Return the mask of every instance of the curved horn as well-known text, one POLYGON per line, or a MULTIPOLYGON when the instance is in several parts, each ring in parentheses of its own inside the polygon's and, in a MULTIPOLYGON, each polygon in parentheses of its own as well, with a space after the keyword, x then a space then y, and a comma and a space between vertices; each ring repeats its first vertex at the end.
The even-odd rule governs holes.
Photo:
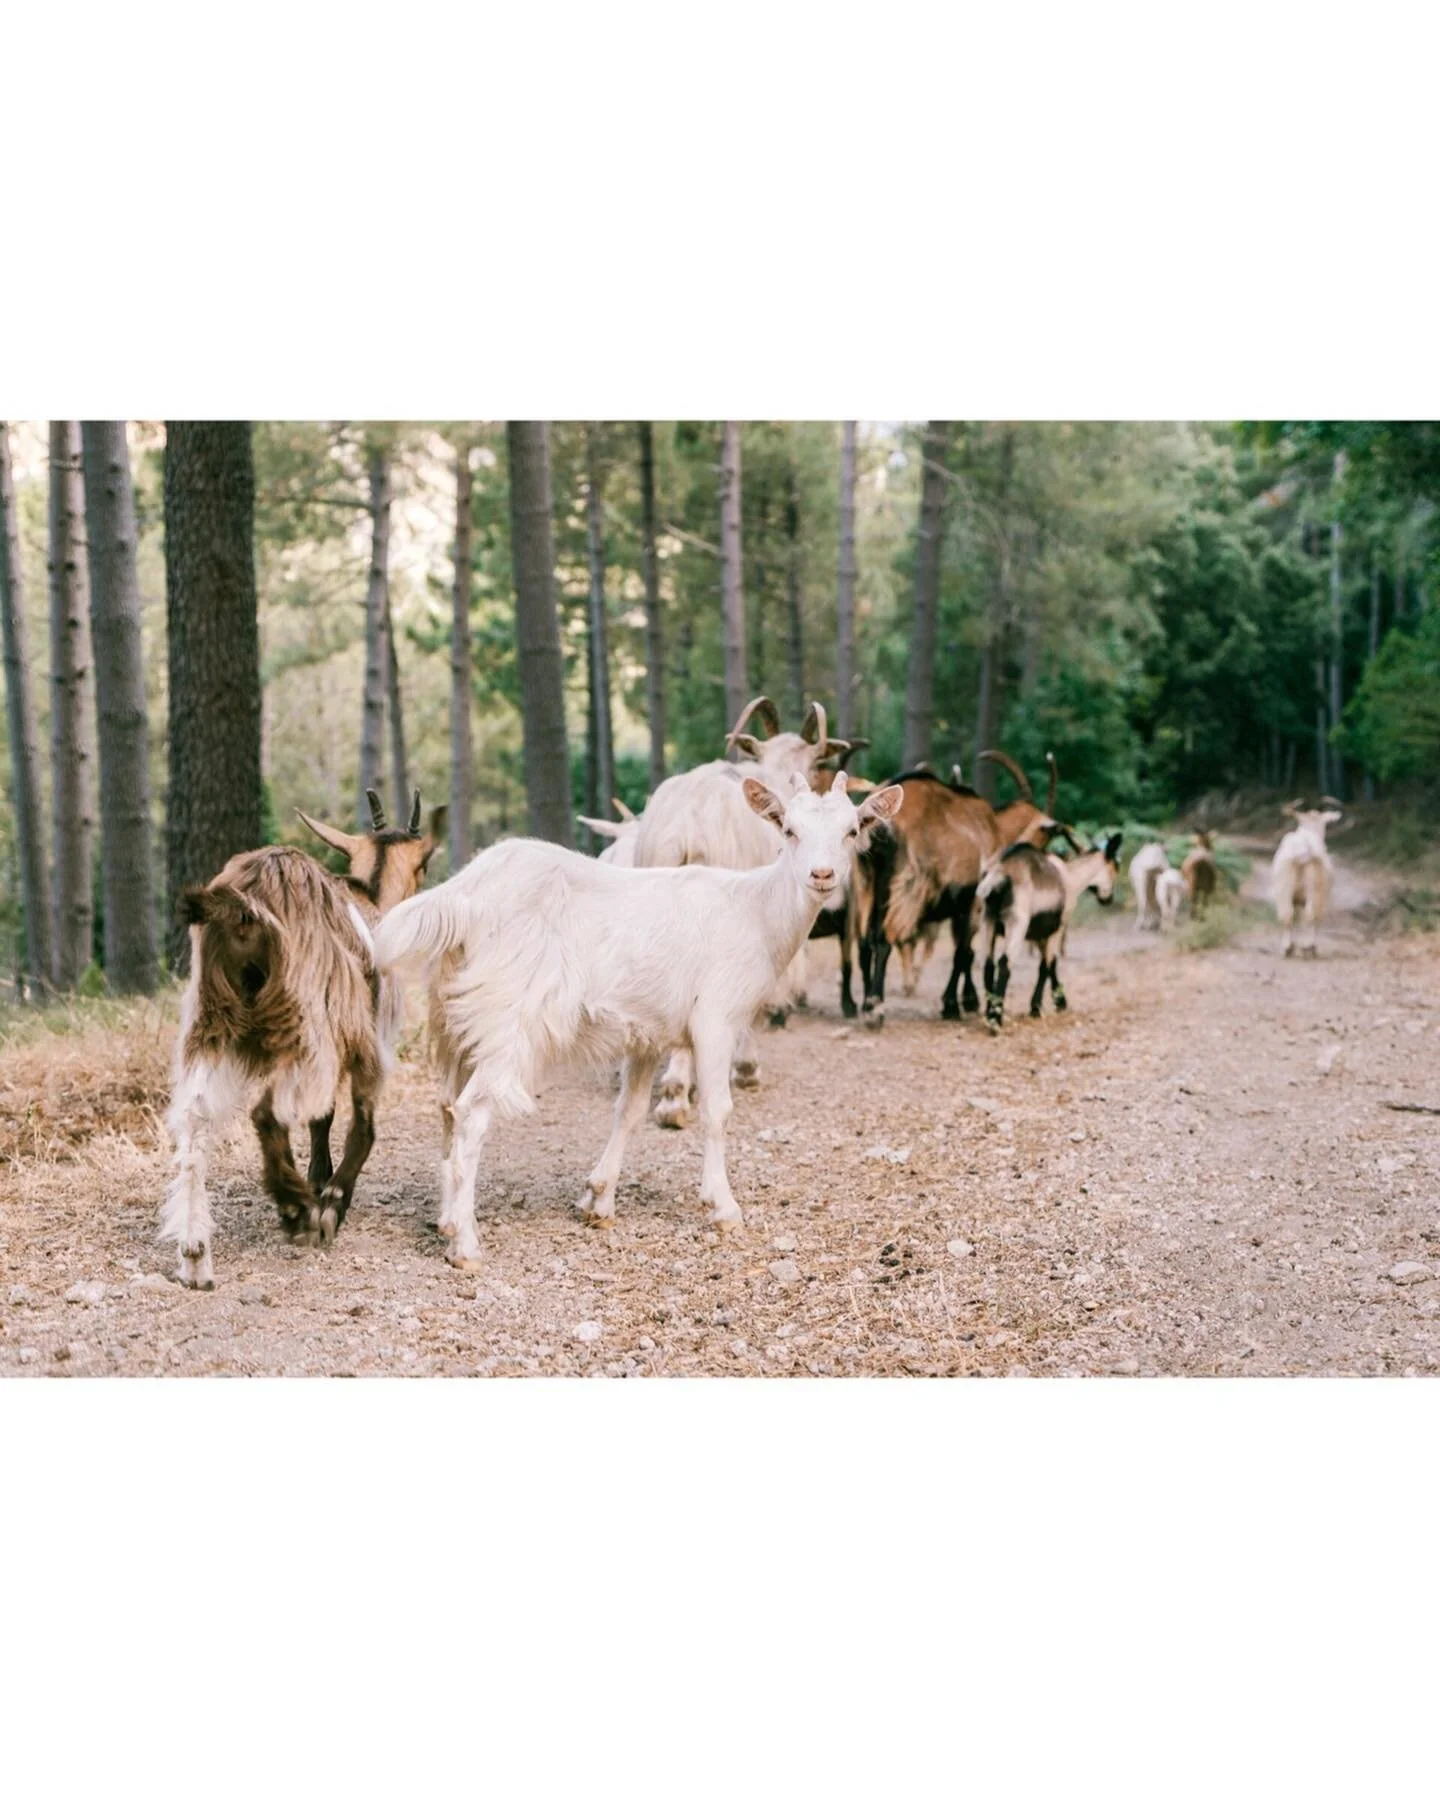
POLYGON ((1294 816, 1303 806, 1303 798, 1298 798, 1280 807, 1282 815, 1287 815, 1294 816))
POLYGON ((1055 805, 1058 787, 1058 767, 1056 759, 1052 752, 1046 751, 1046 759, 1049 770, 1049 787, 1047 804, 1046 808, 1047 814, 1053 816, 1055 812, 1055 805))
POLYGON ((1322 806, 1336 809, 1344 811, 1344 803, 1330 795, 1322 795, 1318 803, 1322 806))
POLYGON ((1090 852, 1079 840, 1072 829, 1066 824, 1057 824, 1054 833, 1062 835, 1078 855, 1090 852))
POLYGON ((621 820, 626 823, 633 822, 635 818, 635 814, 627 804, 617 796, 612 796, 612 803, 621 820))
POLYGON ((800 732, 802 739, 808 743, 818 745, 821 755, 828 753, 827 722, 826 715, 823 705, 817 701, 812 701, 806 713, 800 732))
POLYGON ((351 858, 367 839, 363 836, 347 833, 312 817, 297 808, 297 815, 305 826, 326 845, 351 858))
POLYGON ((408 833, 412 836, 418 836, 420 831, 421 815, 421 791, 417 787, 414 791, 408 829, 408 833))
POLYGON ((597 836, 613 839, 619 838, 623 831, 625 825, 608 820, 593 818, 577 814, 577 821, 597 836))
POLYGON ((961 761, 957 760, 952 763, 951 774, 951 783, 956 789, 964 785, 963 774, 963 766, 961 761))
POLYGON ((378 793, 373 789, 367 789, 365 795, 369 805, 372 823, 372 828, 375 833, 383 832, 386 828, 386 824, 383 803, 378 793))
POLYGON ((1028 778, 1016 763, 1002 751, 987 749, 980 752, 978 759, 995 763, 1009 773, 1016 785, 1024 802, 1033 803, 1033 792, 1028 778))
POLYGON ((780 717, 773 701, 762 695, 751 700, 743 711, 726 738, 727 752, 734 747, 736 738, 744 732, 753 714, 771 737, 780 731, 780 717))

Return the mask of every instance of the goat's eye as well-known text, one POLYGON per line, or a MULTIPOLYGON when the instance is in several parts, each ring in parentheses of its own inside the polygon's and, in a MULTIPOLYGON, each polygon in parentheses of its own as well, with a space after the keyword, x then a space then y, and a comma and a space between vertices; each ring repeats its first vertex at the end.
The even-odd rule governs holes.
POLYGON ((848 839, 852 840, 858 838, 859 833, 858 828, 853 828, 848 831, 848 839))
POLYGON ((796 840, 796 834, 793 829, 786 827, 783 832, 784 838, 791 841, 796 840))

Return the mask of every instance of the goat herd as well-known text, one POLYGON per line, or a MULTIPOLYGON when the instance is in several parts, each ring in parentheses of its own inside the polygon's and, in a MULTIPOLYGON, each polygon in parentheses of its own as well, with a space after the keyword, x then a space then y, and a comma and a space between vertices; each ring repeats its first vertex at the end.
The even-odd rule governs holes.
MULTIPOLYGON (((192 945, 168 1120, 176 1151, 160 1236, 176 1242, 181 1283, 213 1289, 207 1161, 218 1130, 248 1101, 263 1155, 264 1182, 290 1238, 312 1245, 333 1242, 375 1138, 375 1104, 402 1018, 401 970, 419 971, 428 987, 430 1040, 440 1083, 443 1143, 438 1224, 456 1267, 480 1256, 473 1199, 482 1144, 493 1121, 529 1114, 547 1070, 565 1060, 622 1071, 612 1130, 577 1206, 586 1223, 609 1226, 627 1138, 647 1114, 658 1069, 657 1124, 681 1128, 698 1116, 704 1140, 700 1198, 720 1230, 742 1222, 726 1171, 725 1135, 733 1088, 757 1084, 756 1019, 804 1003, 804 942, 815 934, 841 937, 841 1009, 854 1017, 853 962, 858 954, 867 1022, 883 1023, 888 955, 899 952, 905 986, 946 922, 955 948, 942 1014, 978 1010, 973 946, 982 949, 988 1026, 1000 1029, 1011 968, 1027 940, 1040 952, 1030 1014, 1038 1016, 1048 982, 1056 1009, 1066 1007, 1057 964, 1081 893, 1113 898, 1121 836, 1088 846, 1054 816, 1058 773, 1052 756, 1047 808, 1039 809, 1024 773, 1000 752, 985 753, 1015 778, 1021 796, 999 807, 921 767, 878 785, 847 774, 846 761, 863 743, 829 736, 824 707, 812 703, 799 733, 782 731, 775 706, 762 696, 747 706, 724 743, 746 766, 719 759, 663 781, 639 817, 582 821, 611 841, 598 860, 534 839, 507 840, 481 852, 438 887, 420 890, 443 827, 443 807, 423 830, 418 791, 405 829, 390 828, 373 793, 371 831, 352 834, 300 814, 305 826, 349 863, 339 878, 298 849, 274 845, 234 856, 210 883, 182 895, 192 945), (352 1116, 338 1168, 329 1148, 337 1092, 348 1079, 352 1116), (298 1171, 289 1132, 304 1124, 311 1135, 307 1173, 298 1171), (1057 835, 1073 850, 1067 859, 1048 851, 1057 835)), ((1275 894, 1289 955, 1298 904, 1311 951, 1330 882, 1324 830, 1339 812, 1299 812, 1275 859, 1275 894)), ((1216 884, 1213 853, 1203 838, 1177 875, 1149 848, 1131 864, 1142 925, 1175 911, 1175 881, 1199 909, 1216 884)))

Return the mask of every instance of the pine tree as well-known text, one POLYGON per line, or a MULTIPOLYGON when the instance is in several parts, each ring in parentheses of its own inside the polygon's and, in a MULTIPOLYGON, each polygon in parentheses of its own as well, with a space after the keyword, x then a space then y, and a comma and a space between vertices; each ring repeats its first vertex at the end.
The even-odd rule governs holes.
POLYGON ((525 773, 530 834, 572 848, 573 844, 569 752, 564 709, 564 672, 555 592, 549 433, 546 422, 511 422, 507 424, 512 554, 516 595, 515 617, 522 705, 525 773))
POLYGON ((457 487, 452 608, 450 744, 449 865, 453 873, 469 860, 472 843, 472 795, 473 783, 471 717, 472 708, 470 615, 472 536, 472 451, 468 438, 462 437, 456 447, 456 477, 457 487))
POLYGON ((721 573, 723 632, 723 659, 727 728, 742 713, 748 698, 745 615, 741 564, 741 461, 740 428, 737 422, 723 423, 720 481, 721 573))
MULTIPOLYGON (((371 554, 366 596, 363 708, 356 809, 358 828, 370 829, 370 812, 366 790, 381 791, 384 744, 385 693, 390 671, 386 624, 388 613, 388 557, 391 497, 389 457, 381 447, 371 446, 367 459, 371 529, 371 554)), ((403 791, 396 800, 397 816, 406 799, 403 791)))
POLYGON ((906 693, 902 759, 907 768, 930 758, 934 700, 935 652, 939 590, 939 575, 947 493, 946 457, 949 444, 949 424, 939 420, 928 424, 922 440, 922 477, 906 693))
POLYGON ((61 990, 73 986, 90 962, 93 955, 94 701, 89 619, 89 589, 84 530, 84 486, 78 422, 52 422, 49 439, 49 533, 48 550, 51 692, 52 825, 53 831, 52 920, 54 982, 61 990))
POLYGON ((840 517, 836 601, 836 735, 847 740, 854 735, 855 660, 854 613, 856 579, 855 540, 856 423, 846 421, 842 426, 840 477, 840 517))
POLYGON ((602 478, 596 428, 593 423, 586 426, 585 437, 587 540, 589 595, 587 620, 588 708, 587 805, 592 816, 611 818, 615 784, 609 668, 609 640, 605 594, 605 559, 602 478))

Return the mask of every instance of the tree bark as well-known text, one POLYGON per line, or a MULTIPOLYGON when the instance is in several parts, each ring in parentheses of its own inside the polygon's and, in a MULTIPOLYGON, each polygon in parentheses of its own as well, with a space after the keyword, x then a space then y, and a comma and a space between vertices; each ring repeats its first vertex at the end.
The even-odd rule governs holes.
MULTIPOLYGON (((372 447, 368 459, 372 544, 366 599, 365 652, 362 723, 356 808, 357 825, 362 831, 371 828, 366 789, 381 791, 384 742, 385 691, 388 678, 388 659, 386 623, 388 612, 388 553, 391 494, 389 463, 385 451, 372 447)), ((403 793, 398 796, 397 805, 404 805, 403 793)))
POLYGON ((473 781, 471 719, 472 706, 470 612, 472 535, 471 511, 473 480, 469 442, 457 447, 457 490, 451 652, 451 773, 449 819, 449 866, 453 873, 469 860, 472 838, 471 822, 473 781))
POLYGON ((652 423, 638 423, 641 472, 642 558, 645 594, 647 706, 650 742, 649 783, 652 791, 665 779, 665 683, 664 650, 656 542, 655 480, 652 423))
POLYGON ((6 706, 16 838, 26 942, 26 967, 38 997, 42 996, 52 976, 50 917, 39 794, 39 762, 30 684, 22 567, 7 423, 0 422, 0 585, 0 635, 3 639, 6 706))
POLYGON ((742 712, 748 697, 745 618, 741 565, 741 460, 740 427, 736 421, 723 423, 720 477, 721 570, 724 685, 727 729, 742 712))
POLYGON ((525 771, 530 834, 572 848, 573 844, 569 754, 564 711, 564 670, 554 586, 550 461, 548 423, 511 421, 507 424, 512 550, 516 595, 516 627, 522 702, 525 771))
POLYGON ((387 709, 389 717, 394 805, 392 821, 395 827, 402 827, 409 816, 410 782, 404 730, 404 714, 400 684, 396 638, 390 604, 387 573, 383 626, 387 660, 387 709))
POLYGON ((836 611, 836 735, 847 740, 854 734, 854 611, 856 576, 855 551, 856 423, 846 421, 842 426, 839 509, 840 513, 836 611))
POLYGON ((923 464, 902 756, 906 768, 931 758, 935 651, 939 589, 939 577, 947 492, 945 465, 949 442, 949 424, 941 420, 928 423, 922 441, 923 464))
POLYGON ((81 426, 98 727, 104 958, 107 981, 115 992, 153 992, 156 981, 156 932, 148 741, 141 612, 136 562, 136 525, 124 421, 85 422, 81 426))
POLYGON ((180 894, 188 885, 209 882, 233 855, 258 847, 261 840, 261 703, 257 603, 253 541, 255 486, 250 423, 167 421, 164 478, 169 711, 166 834, 169 961, 178 972, 188 966, 189 931, 175 913, 180 894))
POLYGON ((1016 432, 1013 423, 1000 426, 1002 434, 994 508, 998 535, 994 571, 989 590, 982 646, 974 750, 974 786, 982 796, 993 801, 996 785, 995 765, 979 759, 982 750, 998 746, 1012 584, 1012 552, 1009 498, 1014 466, 1016 432))
POLYGON ((605 600, 605 560, 600 461, 594 424, 586 426, 587 549, 590 581, 587 640, 589 681, 589 780, 593 788, 586 801, 595 807, 590 816, 612 818, 615 781, 609 673, 608 633, 605 600))
MULTIPOLYGON (((1329 718, 1331 729, 1339 723, 1343 707, 1343 604, 1342 581, 1342 526, 1337 518, 1331 524, 1331 556, 1330 579, 1331 614, 1331 646, 1329 666, 1329 718)), ((1332 785, 1326 789, 1338 800, 1346 798, 1343 757, 1333 745, 1330 750, 1332 785)))
POLYGON ((787 594, 787 655, 789 680, 794 716, 800 717, 804 710, 805 694, 800 529, 798 491, 793 463, 788 467, 785 503, 785 519, 787 543, 786 572, 787 594))
POLYGON ((62 990, 74 986, 93 956, 94 715, 93 678, 88 620, 89 586, 85 557, 83 476, 78 422, 51 422, 49 444, 49 588, 53 861, 52 888, 52 947, 54 983, 62 990))

